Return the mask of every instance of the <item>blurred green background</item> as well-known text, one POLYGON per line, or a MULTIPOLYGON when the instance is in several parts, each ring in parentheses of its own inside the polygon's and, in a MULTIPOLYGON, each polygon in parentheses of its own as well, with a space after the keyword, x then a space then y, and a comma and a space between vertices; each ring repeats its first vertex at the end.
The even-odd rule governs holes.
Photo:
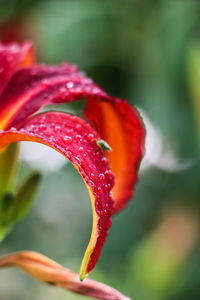
MULTIPOLYGON (((125 98, 140 110, 147 128, 146 154, 140 170, 140 178, 134 198, 125 210, 113 218, 113 225, 96 268, 90 276, 113 286, 133 299, 140 300, 195 300, 200 298, 200 242, 199 237, 200 193, 200 163, 199 159, 200 131, 200 2, 196 0, 70 0, 6 1, 0 0, 0 39, 5 42, 16 41, 33 40, 35 46, 37 61, 52 64, 68 61, 79 66, 109 93, 118 97, 125 98)), ((1 255, 11 252, 26 249, 39 251, 78 273, 80 263, 89 238, 91 227, 91 210, 85 186, 70 164, 65 164, 58 154, 44 147, 27 144, 22 145, 21 153, 20 178, 33 169, 40 169, 43 174, 42 184, 32 210, 24 220, 18 224, 1 245, 1 255)), ((61 289, 50 287, 35 281, 16 269, 0 270, 0 300, 45 300, 84 299, 61 289)), ((62 109, 79 113, 79 105, 62 106, 62 109)))

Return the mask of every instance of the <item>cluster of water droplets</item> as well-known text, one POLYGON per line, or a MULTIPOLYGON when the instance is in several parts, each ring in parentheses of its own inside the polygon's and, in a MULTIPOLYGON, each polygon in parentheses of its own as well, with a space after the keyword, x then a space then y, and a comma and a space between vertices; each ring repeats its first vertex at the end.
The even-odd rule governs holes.
POLYGON ((92 189, 96 196, 96 211, 100 214, 105 214, 105 211, 109 206, 107 198, 109 198, 114 179, 112 173, 109 168, 108 159, 103 154, 101 149, 96 145, 97 135, 85 122, 80 123, 80 119, 75 116, 68 115, 67 120, 65 119, 65 115, 61 113, 57 113, 57 118, 50 113, 48 113, 43 116, 39 116, 29 122, 25 128, 20 130, 20 133, 25 133, 28 131, 29 135, 39 135, 46 144, 50 144, 54 148, 61 152, 74 164, 79 168, 79 171, 87 183, 92 189))
MULTIPOLYGON (((80 73, 70 74, 68 72, 64 74, 57 68, 57 73, 53 76, 46 75, 46 77, 42 79, 40 83, 46 92, 47 93, 43 92, 42 99, 48 98, 48 102, 53 102, 58 103, 63 101, 66 102, 72 101, 78 98, 78 99, 87 96, 103 97, 107 95, 96 85, 95 85, 91 79, 86 77, 80 76, 80 73)), ((32 72, 35 70, 33 68, 32 72)), ((35 72, 38 70, 36 68, 35 72)))

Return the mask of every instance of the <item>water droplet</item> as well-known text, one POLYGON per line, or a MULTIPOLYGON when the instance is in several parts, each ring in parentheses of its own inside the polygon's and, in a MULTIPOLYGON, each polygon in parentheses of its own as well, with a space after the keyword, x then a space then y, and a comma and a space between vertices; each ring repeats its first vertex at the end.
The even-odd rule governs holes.
POLYGON ((62 94, 66 92, 66 88, 65 87, 61 87, 59 90, 60 93, 62 94))
POLYGON ((106 170, 105 173, 105 175, 109 178, 114 175, 112 174, 111 170, 106 170))
POLYGON ((102 158, 102 163, 106 166, 108 163, 108 159, 105 157, 102 158))
POLYGON ((102 191, 101 187, 98 187, 97 192, 97 193, 101 193, 101 189, 102 191))
POLYGON ((12 127, 11 126, 10 131, 15 132, 18 130, 14 127, 12 127))
POLYGON ((54 132, 56 133, 60 133, 61 130, 60 125, 59 127, 58 125, 54 127, 54 132))
POLYGON ((105 177, 105 175, 101 173, 100 175, 99 173, 99 179, 100 181, 104 181, 105 177))
POLYGON ((68 82, 66 85, 67 88, 70 88, 74 87, 74 83, 72 82, 68 82))
POLYGON ((79 141, 83 140, 82 139, 81 135, 75 135, 75 139, 79 141))
POLYGON ((84 148, 83 147, 79 147, 79 152, 83 152, 84 150, 84 148))
POLYGON ((93 87, 92 92, 95 94, 99 93, 99 89, 98 88, 94 88, 93 87))
POLYGON ((47 129, 46 125, 42 124, 40 124, 38 128, 38 129, 40 132, 46 130, 47 129))
POLYGON ((89 186, 93 188, 94 186, 94 182, 90 180, 88 182, 89 186))
POLYGON ((72 137, 68 136, 66 136, 65 135, 64 140, 66 143, 67 145, 68 143, 68 145, 72 143, 72 137))
POLYGON ((47 79, 43 79, 41 82, 42 86, 47 87, 49 86, 49 80, 47 79))
POLYGON ((24 129, 20 129, 20 133, 26 133, 26 130, 24 129))
POLYGON ((77 131, 79 131, 80 132, 82 128, 81 124, 77 124, 76 127, 77 131))
POLYGON ((67 151, 66 154, 67 158, 70 159, 71 159, 72 154, 71 151, 67 151))
POLYGON ((49 138, 49 142, 55 142, 55 140, 54 136, 50 136, 49 138))
POLYGON ((94 135, 92 134, 88 134, 88 140, 91 141, 94 139, 94 135))
POLYGON ((104 186, 104 190, 107 191, 108 189, 108 185, 106 183, 104 186))
POLYGON ((73 156, 75 157, 72 159, 76 160, 74 161, 80 165, 81 161, 77 156, 73 156))
MULTIPOLYGON (((67 131, 68 134, 71 134, 74 130, 72 128, 68 128, 67 131)), ((66 128, 68 125, 67 123, 67 125, 66 128)))
POLYGON ((91 179, 94 179, 95 177, 94 173, 91 173, 90 175, 91 179))

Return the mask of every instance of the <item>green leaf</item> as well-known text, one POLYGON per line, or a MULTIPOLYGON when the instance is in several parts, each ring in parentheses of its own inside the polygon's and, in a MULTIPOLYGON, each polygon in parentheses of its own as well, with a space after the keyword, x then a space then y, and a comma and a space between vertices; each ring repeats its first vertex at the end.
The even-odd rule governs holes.
POLYGON ((15 197, 16 197, 15 210, 15 220, 16 222, 21 220, 29 211, 31 207, 39 187, 40 182, 41 178, 41 174, 38 172, 33 172, 23 183, 18 190, 15 197))
POLYGON ((1 208, 1 215, 0 213, 1 221, 1 225, 6 225, 13 221, 14 213, 14 208, 15 198, 13 194, 12 193, 8 193, 3 196, 3 198, 1 208))
POLYGON ((14 208, 15 198, 13 194, 12 193, 8 193, 3 196, 0 211, 0 241, 4 241, 3 240, 11 230, 12 229, 15 222, 14 219, 14 208))

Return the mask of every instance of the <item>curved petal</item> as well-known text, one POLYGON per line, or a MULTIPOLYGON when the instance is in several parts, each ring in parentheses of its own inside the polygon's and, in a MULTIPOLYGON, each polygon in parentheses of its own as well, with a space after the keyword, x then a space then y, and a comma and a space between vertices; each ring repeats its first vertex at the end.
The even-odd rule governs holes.
POLYGON ((19 141, 31 141, 41 143, 50 146, 68 158, 81 175, 87 187, 91 200, 93 215, 93 225, 91 237, 81 267, 81 279, 84 279, 85 275, 93 269, 97 261, 102 247, 106 238, 108 229, 111 224, 111 216, 113 212, 113 202, 110 195, 110 191, 114 183, 114 178, 109 168, 101 149, 97 145, 97 141, 99 138, 95 130, 83 120, 75 116, 63 113, 53 112, 49 112, 47 113, 36 116, 25 124, 20 130, 13 129, 6 131, 2 131, 0 134, 0 148, 4 147, 11 143, 19 141))
POLYGON ((58 104, 70 102, 91 95, 96 95, 102 97, 106 95, 103 91, 94 84, 91 79, 86 78, 80 73, 76 67, 68 64, 64 64, 57 67, 51 66, 49 67, 41 65, 34 66, 30 68, 22 69, 15 73, 8 83, 4 91, 0 96, 0 128, 5 129, 13 126, 17 127, 27 120, 28 117, 37 111, 43 106, 51 104, 58 104))
POLYGON ((76 67, 65 64, 57 67, 36 66, 18 71, 12 78, 0 98, 0 128, 4 128, 12 126, 20 126, 29 116, 37 111, 43 106, 49 104, 59 104, 77 100, 83 97, 87 97, 87 103, 86 116, 95 126, 101 137, 107 141, 113 149, 112 153, 107 154, 112 171, 116 174, 116 183, 114 189, 115 212, 123 208, 132 195, 132 190, 137 180, 137 170, 143 153, 144 131, 142 124, 137 112, 124 100, 117 99, 109 96, 96 85, 94 84, 92 80, 85 77, 76 67))
POLYGON ((112 193, 114 202, 115 212, 119 211, 125 207, 128 201, 133 195, 133 189, 138 179, 137 175, 140 162, 144 152, 144 141, 145 131, 138 113, 125 101, 113 98, 108 102, 96 100, 94 98, 90 97, 87 102, 88 104, 85 112, 86 116, 95 126, 98 130, 99 135, 105 140, 106 140, 113 150, 112 152, 106 152, 106 155, 109 161, 109 165, 115 177, 115 184, 112 193))
POLYGON ((25 67, 31 66, 34 62, 33 48, 31 43, 30 42, 26 42, 21 45, 17 44, 18 43, 13 43, 6 45, 0 43, 0 92, 1 92, 11 76, 13 75, 16 70, 20 68, 25 67))

